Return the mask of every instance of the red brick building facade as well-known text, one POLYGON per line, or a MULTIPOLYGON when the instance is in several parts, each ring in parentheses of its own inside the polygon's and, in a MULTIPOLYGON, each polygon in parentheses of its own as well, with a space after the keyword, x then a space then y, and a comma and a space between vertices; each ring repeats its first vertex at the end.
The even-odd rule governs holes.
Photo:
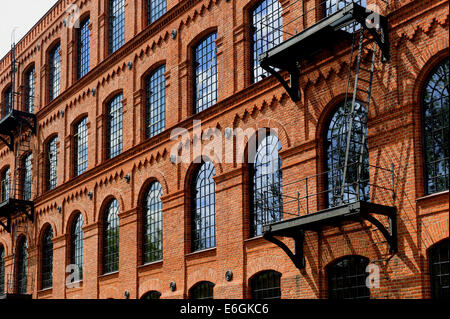
MULTIPOLYGON (((279 141, 283 185, 326 171, 326 132, 333 112, 345 97, 351 47, 343 46, 331 52, 322 52, 317 59, 302 68, 299 80, 300 100, 295 103, 273 75, 253 81, 251 14, 259 0, 167 0, 164 12, 153 21, 147 14, 149 2, 124 0, 124 40, 112 53, 110 2, 89 0, 60 0, 25 36, 16 46, 17 71, 15 75, 16 107, 26 108, 27 72, 34 66, 34 111, 37 121, 36 134, 31 137, 32 168, 31 199, 34 204, 34 222, 21 213, 13 214, 10 231, 0 228, 0 247, 2 255, 4 291, 16 285, 20 242, 26 241, 26 292, 36 298, 124 298, 126 290, 131 298, 140 298, 150 291, 157 291, 162 298, 187 298, 193 296, 193 287, 202 282, 213 283, 213 298, 251 298, 254 293, 253 279, 266 270, 280 275, 281 298, 330 298, 330 265, 346 256, 360 256, 379 266, 380 286, 370 288, 370 298, 431 298, 433 291, 430 255, 435 245, 447 241, 449 236, 448 153, 446 149, 447 186, 430 192, 425 170, 423 93, 437 67, 446 64, 448 77, 449 17, 448 0, 390 1, 367 1, 380 7, 389 22, 390 60, 384 63, 376 61, 371 102, 368 112, 368 130, 369 164, 387 168, 394 167, 393 184, 395 198, 382 198, 397 209, 398 251, 391 254, 376 227, 367 221, 346 223, 323 228, 318 232, 305 232, 305 268, 298 269, 284 251, 252 230, 252 177, 248 163, 225 162, 226 150, 220 160, 214 161, 215 241, 204 249, 192 249, 193 179, 200 166, 194 163, 172 163, 171 150, 181 139, 170 139, 174 128, 183 128, 194 134, 194 120, 202 120, 202 129, 276 129, 279 141), (195 97, 196 49, 203 38, 215 33, 217 98, 201 112, 194 112, 195 97), (159 182, 162 193, 162 253, 156 261, 145 262, 143 251, 143 206, 153 181, 159 182), (165 126, 150 138, 146 134, 146 78, 162 66, 165 86, 165 126), (105 213, 113 202, 118 204, 118 265, 105 272, 105 213), (81 22, 89 16, 89 71, 80 78, 77 74, 80 52, 78 28, 71 28, 67 7, 76 3, 81 22), (79 213, 81 217, 83 279, 76 288, 66 288, 66 266, 73 262, 73 232, 79 213), (110 156, 114 149, 107 149, 115 135, 108 123, 111 100, 122 94, 122 140, 118 155, 110 156), (81 162, 75 158, 80 134, 78 123, 83 118, 87 140, 86 167, 78 174, 75 169, 81 162), (55 94, 48 87, 54 85, 55 67, 59 67, 59 84, 55 94), (49 172, 54 169, 56 184, 49 187, 49 172), (56 154, 56 164, 50 169, 49 153, 56 154), (56 51, 59 66, 52 59, 56 51), (225 278, 228 270, 234 276, 225 278)), ((319 1, 280 0, 285 38, 315 24, 315 14, 302 14, 313 9, 319 1), (301 22, 286 25, 296 16, 302 16, 301 22)), ((0 143, 0 171, 23 175, 24 169, 17 169, 16 153, 4 141, 0 143)), ((11 83, 11 57, 9 53, 0 62, 0 90, 3 99, 11 83)), ((312 198, 310 212, 320 210, 320 197, 312 198)), ((294 249, 294 240, 282 238, 290 249, 294 249)), ((309 187, 321 188, 319 183, 309 187)))

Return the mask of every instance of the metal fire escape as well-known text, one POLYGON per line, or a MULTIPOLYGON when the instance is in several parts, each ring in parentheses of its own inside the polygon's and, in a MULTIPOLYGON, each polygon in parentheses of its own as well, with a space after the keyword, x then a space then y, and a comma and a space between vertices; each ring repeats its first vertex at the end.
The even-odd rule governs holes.
MULTIPOLYGON (((299 85, 300 65, 312 61, 317 54, 325 50, 330 52, 336 47, 351 47, 349 68, 354 67, 353 56, 356 51, 356 68, 354 72, 353 89, 350 95, 350 72, 348 77, 346 98, 344 104, 347 108, 346 115, 346 140, 342 144, 342 151, 345 152, 343 163, 335 172, 326 172, 305 178, 283 186, 283 203, 282 212, 284 216, 293 215, 289 219, 274 221, 269 216, 262 229, 264 238, 282 248, 298 269, 305 268, 304 250, 305 234, 309 230, 318 233, 326 226, 338 227, 345 221, 369 222, 383 235, 391 253, 397 252, 397 213, 395 205, 394 170, 393 166, 389 169, 370 165, 363 160, 366 150, 365 134, 360 129, 366 125, 367 118, 363 119, 363 123, 356 123, 356 104, 361 102, 366 110, 370 109, 371 93, 377 55, 377 49, 381 49, 381 58, 384 63, 389 60, 388 22, 386 18, 352 1, 335 1, 336 8, 314 25, 293 36, 259 56, 260 66, 278 79, 293 101, 300 101, 300 89, 299 85), (339 175, 340 184, 324 190, 323 183, 330 174, 339 175), (293 251, 278 237, 287 237, 294 239, 295 247, 293 251), (385 193, 384 199, 369 194, 374 189, 378 189, 385 193), (375 182, 373 176, 375 171, 378 176, 385 176, 375 182), (284 72, 288 73, 290 78, 289 83, 285 80, 284 72), (367 195, 363 189, 370 187, 370 191, 367 195), (320 205, 321 200, 329 205, 320 205), (289 188, 291 193, 284 191, 289 188)), ((277 214, 266 208, 266 214, 272 216, 277 214)), ((318 10, 323 10, 323 5, 318 10)))

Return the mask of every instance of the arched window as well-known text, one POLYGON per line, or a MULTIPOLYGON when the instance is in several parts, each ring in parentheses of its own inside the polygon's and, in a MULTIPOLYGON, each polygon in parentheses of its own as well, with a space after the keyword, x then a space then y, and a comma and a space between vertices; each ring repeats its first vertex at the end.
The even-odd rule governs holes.
POLYGON ((141 297, 141 299, 146 300, 156 299, 160 299, 161 295, 161 293, 157 291, 150 291, 146 293, 141 297))
POLYGON ((4 264, 5 251, 3 246, 0 246, 0 295, 4 294, 5 290, 5 262, 4 264))
POLYGON ((70 263, 77 266, 79 276, 79 280, 82 280, 83 276, 83 232, 82 227, 84 226, 83 222, 83 218, 81 214, 82 213, 78 213, 76 217, 73 219, 70 236, 70 263))
POLYGON ((29 113, 34 113, 35 99, 35 68, 33 65, 25 74, 25 111, 29 113))
POLYGON ((196 251, 209 248, 216 246, 216 234, 215 230, 216 220, 216 208, 215 185, 213 177, 215 174, 215 169, 213 163, 209 161, 203 163, 197 168, 192 181, 192 202, 191 200, 192 210, 191 223, 192 227, 191 232, 192 236, 191 240, 192 244, 192 251, 196 251))
POLYGON ((149 25, 154 22, 166 12, 166 0, 147 0, 146 8, 147 10, 147 25, 149 25))
POLYGON ((47 144, 46 151, 47 149, 46 160, 46 186, 47 190, 50 190, 55 188, 57 184, 57 144, 58 140, 57 135, 50 140, 47 144))
POLYGON ((265 70, 260 67, 258 59, 259 55, 269 50, 282 42, 283 38, 282 13, 282 9, 278 0, 262 0, 251 10, 251 28, 252 50, 252 63, 253 67, 252 78, 252 83, 258 82, 260 80, 264 77, 269 75, 265 70))
POLYGON ((41 256, 41 285, 42 289, 50 288, 52 287, 53 271, 53 241, 52 243, 53 236, 53 232, 52 227, 48 226, 45 231, 42 239, 41 256))
POLYGON ((370 299, 370 291, 366 284, 366 279, 369 274, 365 272, 369 262, 367 258, 359 256, 346 256, 336 261, 327 267, 328 281, 328 295, 329 299, 370 299))
POLYGON ((23 200, 27 200, 27 201, 31 200, 32 190, 32 157, 33 159, 32 153, 30 153, 22 159, 22 196, 23 200))
POLYGON ((89 118, 85 117, 79 121, 74 127, 74 176, 78 176, 87 170, 88 150, 88 127, 87 123, 89 118))
POLYGON ((327 195, 328 207, 333 207, 355 201, 359 199, 364 200, 369 200, 369 162, 367 137, 368 133, 367 126, 367 111, 361 102, 356 101, 355 106, 355 112, 356 116, 353 120, 353 132, 350 143, 345 184, 343 186, 343 178, 345 167, 345 157, 349 125, 349 116, 347 116, 351 109, 351 102, 339 105, 331 116, 329 124, 325 134, 325 162, 327 174, 327 195), (361 166, 359 165, 361 152, 362 150, 362 159, 361 166))
POLYGON ((429 251, 430 273, 432 297, 436 299, 448 299, 450 295, 450 277, 449 272, 450 264, 449 260, 450 252, 450 241, 448 238, 432 246, 429 251))
POLYGON ((80 79, 89 72, 90 66, 90 31, 89 27, 90 23, 90 17, 86 17, 81 23, 77 31, 77 78, 80 79))
POLYGON ((161 199, 162 193, 162 188, 159 182, 153 182, 148 190, 147 195, 144 199, 143 208, 143 264, 161 260, 163 256, 162 243, 162 230, 163 226, 162 221, 162 203, 161 199))
POLYGON ((49 100, 50 102, 56 98, 60 93, 60 84, 61 64, 61 60, 60 51, 61 47, 59 43, 53 47, 53 48, 49 53, 49 85, 48 89, 49 93, 49 100))
POLYGON ((213 294, 214 284, 210 282, 206 281, 205 281, 198 283, 190 289, 189 293, 190 299, 213 299, 213 294))
POLYGON ((118 155, 122 152, 123 138, 123 105, 122 107, 123 94, 119 94, 112 99, 107 105, 107 121, 106 130, 107 128, 106 138, 107 146, 106 144, 107 159, 110 159, 118 155))
POLYGON ((264 271, 259 273, 252 277, 250 284, 251 286, 251 299, 281 299, 281 287, 280 283, 281 277, 281 273, 274 271, 264 271))
POLYGON ((109 13, 108 17, 109 25, 108 33, 109 37, 109 53, 112 54, 117 50, 124 44, 125 40, 125 0, 109 0, 109 4, 108 9, 109 13))
POLYGON ((27 294, 27 283, 28 261, 27 242, 24 236, 18 239, 16 250, 17 264, 16 280, 17 284, 17 290, 18 294, 27 294))
POLYGON ((218 35, 214 32, 203 38, 193 50, 194 62, 194 109, 194 113, 198 113, 213 105, 217 102, 218 92, 217 50, 215 41, 218 35))
POLYGON ((113 199, 109 204, 106 209, 103 218, 103 274, 119 271, 119 220, 118 216, 119 212, 119 204, 117 200, 113 199))
POLYGON ((146 107, 146 138, 151 138, 164 130, 166 122, 166 81, 164 75, 166 71, 165 64, 153 72, 146 78, 145 83, 146 107))
POLYGON ((11 86, 9 86, 4 92, 2 98, 2 117, 6 116, 8 114, 12 111, 13 107, 12 102, 12 96, 13 98, 11 86))
POLYGON ((436 66, 429 76, 423 88, 422 99, 423 140, 425 192, 431 194, 449 189, 449 144, 448 140, 449 128, 449 59, 447 58, 436 66))
POLYGON ((1 191, 0 202, 3 202, 8 200, 10 195, 11 177, 10 174, 10 168, 8 167, 1 172, 1 191))
POLYGON ((251 188, 250 194, 252 207, 252 213, 251 236, 259 236, 262 232, 262 224, 278 221, 282 219, 283 204, 282 201, 282 162, 278 152, 282 149, 280 141, 276 136, 271 134, 264 137, 258 135, 259 144, 252 164, 250 162, 251 188))

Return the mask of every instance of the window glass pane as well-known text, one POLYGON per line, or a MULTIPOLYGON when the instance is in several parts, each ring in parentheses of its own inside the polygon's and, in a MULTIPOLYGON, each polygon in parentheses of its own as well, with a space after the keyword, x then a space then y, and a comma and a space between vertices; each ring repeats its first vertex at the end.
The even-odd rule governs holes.
POLYGON ((25 111, 31 113, 35 112, 34 111, 35 101, 35 69, 33 66, 25 75, 25 111))
POLYGON ((27 277, 28 255, 27 248, 28 248, 26 239, 22 238, 18 244, 17 251, 18 251, 17 256, 18 260, 17 261, 17 292, 20 294, 26 294, 27 292, 27 277))
POLYGON ((77 59, 78 77, 79 79, 89 72, 90 64, 90 32, 89 28, 90 22, 90 18, 86 18, 81 24, 78 30, 78 34, 77 39, 78 39, 77 54, 77 59))
POLYGON ((50 65, 49 74, 49 101, 51 101, 57 97, 60 93, 60 71, 61 65, 60 48, 60 44, 58 44, 50 51, 49 60, 49 67, 50 65))
POLYGON ((215 247, 216 243, 216 235, 215 230, 216 220, 215 218, 216 210, 215 183, 213 179, 215 175, 215 170, 214 165, 210 162, 205 162, 199 168, 193 181, 192 218, 191 224, 192 226, 192 251, 195 251, 215 247))
POLYGON ((5 251, 3 246, 0 246, 0 295, 2 295, 5 291, 5 262, 4 264, 5 251))
POLYGON ((2 172, 1 177, 1 202, 8 200, 10 195, 11 178, 10 173, 10 168, 8 167, 2 172))
POLYGON ((368 273, 366 273, 366 268, 369 263, 369 259, 359 256, 349 256, 341 259, 327 267, 328 279, 328 291, 330 299, 370 299, 370 291, 366 284, 366 280, 368 273))
POLYGON ((262 228, 263 224, 274 222, 278 221, 282 219, 283 204, 282 199, 282 181, 281 158, 278 154, 281 149, 281 144, 278 138, 272 135, 269 135, 263 138, 257 149, 255 159, 252 165, 252 193, 253 215, 251 229, 253 236, 258 236, 262 234, 262 228))
POLYGON ((2 116, 6 116, 13 109, 12 100, 12 90, 10 86, 4 93, 2 97, 2 116))
POLYGON ((57 141, 58 141, 57 137, 54 137, 47 145, 47 190, 50 190, 56 187, 57 183, 57 141))
POLYGON ((218 91, 217 90, 217 50, 215 41, 217 37, 216 33, 212 33, 200 42, 194 50, 194 67, 195 81, 194 79, 195 93, 195 113, 198 113, 215 104, 217 100, 218 91))
POLYGON ((32 190, 32 153, 30 153, 30 154, 24 157, 22 164, 22 172, 23 176, 22 185, 22 194, 23 200, 31 200, 32 190))
POLYGON ((209 299, 213 299, 213 292, 214 284, 210 282, 201 282, 190 289, 190 299, 204 299, 202 300, 209 299))
POLYGON ((281 299, 281 291, 280 284, 281 274, 277 272, 273 271, 265 271, 256 275, 251 279, 251 283, 252 299, 281 299))
POLYGON ((123 136, 122 137, 123 125, 122 121, 123 119, 123 110, 122 103, 123 95, 119 93, 112 101, 108 103, 107 118, 107 158, 112 158, 118 155, 122 152, 123 136))
POLYGON ((167 67, 163 66, 152 73, 146 80, 146 137, 149 138, 154 136, 161 132, 165 129, 166 115, 166 83, 164 75, 167 67))
POLYGON ((430 274, 432 293, 433 298, 440 299, 448 299, 450 296, 450 278, 449 271, 450 263, 449 259, 450 253, 450 242, 448 238, 435 245, 430 249, 429 257, 430 261, 430 274))
POLYGON ((124 44, 125 40, 125 36, 124 32, 125 26, 125 9, 124 0, 109 0, 109 53, 112 54, 124 44))
POLYGON ((260 54, 269 50, 282 42, 283 36, 282 15, 281 17, 282 9, 278 0, 262 0, 252 11, 252 24, 251 28, 253 45, 252 46, 253 53, 252 57, 253 61, 253 82, 256 82, 269 75, 268 72, 261 68, 258 61, 258 58, 260 54))
POLYGON ((147 0, 147 18, 148 24, 150 24, 154 22, 166 12, 166 0, 147 0))
POLYGON ((162 193, 162 187, 158 182, 154 182, 151 186, 145 199, 143 207, 144 207, 143 222, 143 262, 146 263, 157 261, 162 259, 162 203, 161 199, 162 193))
POLYGON ((80 277, 80 281, 83 277, 83 229, 82 231, 83 223, 83 219, 81 214, 78 214, 74 220, 72 225, 71 238, 71 252, 70 256, 71 264, 76 265, 78 269, 80 277))
POLYGON ((106 210, 103 221, 104 225, 103 230, 103 273, 107 273, 114 272, 119 270, 119 220, 118 216, 119 212, 119 205, 118 201, 114 199, 109 205, 106 210))
POLYGON ((88 130, 87 123, 88 117, 84 117, 75 127, 74 138, 74 166, 75 170, 74 175, 77 176, 81 174, 87 170, 88 141, 88 130))
POLYGON ((424 160, 425 182, 425 189, 428 194, 448 190, 449 186, 449 144, 448 140, 449 120, 449 59, 446 59, 433 70, 424 86, 422 103, 423 107, 424 160))
POLYGON ((53 235, 53 231, 51 227, 48 227, 44 234, 42 242, 41 265, 41 281, 42 289, 44 289, 52 287, 53 269, 53 241, 52 243, 53 235))

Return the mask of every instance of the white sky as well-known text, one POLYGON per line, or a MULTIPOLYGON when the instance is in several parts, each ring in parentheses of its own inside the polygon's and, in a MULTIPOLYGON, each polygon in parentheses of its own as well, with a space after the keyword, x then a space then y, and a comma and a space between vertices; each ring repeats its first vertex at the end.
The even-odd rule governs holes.
POLYGON ((11 35, 13 30, 17 27, 15 34, 15 42, 17 43, 39 20, 58 0, 1 0, 0 19, 0 59, 2 59, 9 51, 11 47, 11 35))

